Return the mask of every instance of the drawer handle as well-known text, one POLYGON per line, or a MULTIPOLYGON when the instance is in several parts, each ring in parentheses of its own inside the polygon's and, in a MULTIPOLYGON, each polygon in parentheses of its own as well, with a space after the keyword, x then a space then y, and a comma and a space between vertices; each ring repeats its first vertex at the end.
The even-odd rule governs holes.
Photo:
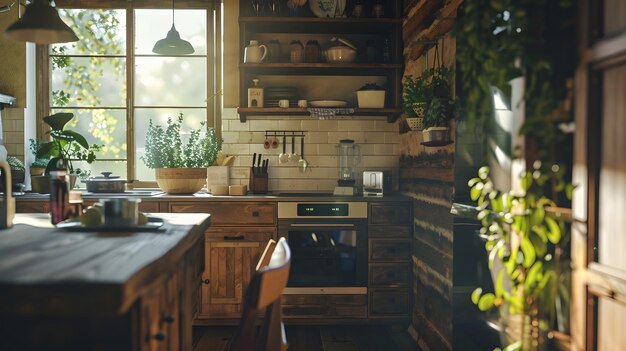
POLYGON ((259 217, 260 213, 259 211, 253 211, 252 214, 253 217, 259 217))
POLYGON ((169 324, 173 323, 175 321, 175 317, 172 315, 168 315, 164 317, 164 322, 168 323, 169 324))
POLYGON ((164 341, 166 339, 166 335, 163 331, 159 331, 158 333, 154 335, 154 339, 158 341, 164 341))
POLYGON ((204 278, 203 283, 208 285, 210 282, 210 280, 209 279, 205 279, 204 278))
POLYGON ((244 235, 240 235, 236 236, 225 236, 222 238, 226 241, 242 241, 246 238, 245 237, 244 235))

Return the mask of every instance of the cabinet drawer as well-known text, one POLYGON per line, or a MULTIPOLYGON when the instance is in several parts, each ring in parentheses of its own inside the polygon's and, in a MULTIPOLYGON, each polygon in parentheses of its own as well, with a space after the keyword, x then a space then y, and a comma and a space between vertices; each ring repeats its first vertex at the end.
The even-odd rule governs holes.
POLYGON ((411 274, 411 266, 408 264, 369 264, 369 286, 387 286, 408 287, 411 274))
POLYGON ((205 234, 205 238, 207 242, 251 242, 261 242, 265 245, 270 239, 275 238, 275 228, 260 228, 238 227, 226 227, 228 228, 211 227, 205 234))
POLYGON ((211 213, 211 222, 213 226, 231 226, 254 225, 276 225, 276 204, 242 203, 172 203, 170 206, 170 212, 175 213, 211 213))
POLYGON ((409 308, 409 289, 372 289, 369 294, 369 299, 370 315, 407 315, 410 313, 409 308))
POLYGON ((412 210, 412 204, 409 202, 392 202, 388 203, 370 203, 370 224, 376 224, 391 225, 395 224, 400 225, 407 225, 411 224, 412 210))
POLYGON ((409 260, 411 256, 411 240, 393 240, 373 239, 369 241, 369 259, 373 261, 402 261, 409 260))
POLYGON ((371 238, 379 237, 380 238, 398 238, 407 239, 412 237, 412 231, 410 226, 376 226, 370 225, 368 231, 368 236, 371 238))
POLYGON ((16 201, 16 213, 45 213, 49 212, 49 201, 43 202, 36 202, 16 201))
POLYGON ((144 212, 160 212, 159 209, 159 203, 155 201, 143 201, 138 204, 139 211, 144 212))

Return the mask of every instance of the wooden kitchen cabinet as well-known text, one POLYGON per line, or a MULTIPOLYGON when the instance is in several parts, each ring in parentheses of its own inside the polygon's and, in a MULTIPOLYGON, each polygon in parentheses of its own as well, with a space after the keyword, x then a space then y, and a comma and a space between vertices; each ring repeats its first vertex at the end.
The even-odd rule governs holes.
POLYGON ((170 211, 179 213, 190 212, 197 212, 210 213, 212 217, 212 226, 205 234, 205 258, 204 271, 202 276, 201 303, 199 319, 229 318, 237 320, 241 314, 244 294, 257 263, 269 239, 276 239, 276 224, 277 208, 276 203, 247 202, 196 203, 170 203, 170 211))
POLYGON ((268 241, 276 236, 275 228, 233 228, 213 228, 206 233, 205 242, 206 251, 205 266, 205 271, 203 275, 202 298, 200 318, 239 318, 243 309, 242 305, 245 291, 255 270, 258 261, 268 241))
MULTIPOLYGON (((355 101, 354 92, 366 83, 377 81, 386 89, 386 100, 384 108, 356 108, 353 115, 361 117, 386 117, 389 122, 395 121, 402 111, 401 96, 403 67, 402 20, 402 0, 385 1, 385 15, 381 18, 372 18, 368 12, 363 18, 344 17, 332 18, 273 16, 257 16, 250 13, 251 7, 248 0, 240 0, 239 26, 240 30, 240 105, 238 112, 242 122, 251 117, 274 116, 310 116, 308 109, 299 107, 281 108, 277 106, 248 107, 247 89, 253 85, 252 79, 259 78, 263 88, 291 86, 296 86, 299 90, 299 99, 337 99, 336 95, 343 99, 348 96, 355 101), (289 42, 294 39, 301 40, 303 45, 310 39, 318 40, 323 52, 332 37, 339 37, 347 39, 357 46, 357 59, 350 63, 327 63, 322 54, 321 61, 312 63, 308 62, 291 63, 289 56, 289 42), (266 45, 270 39, 280 39, 282 55, 276 62, 265 61, 257 63, 243 62, 244 48, 253 40, 257 40, 266 45), (330 96, 322 97, 315 96, 315 88, 305 85, 309 77, 324 77, 320 84, 328 84, 330 96), (336 87, 333 82, 343 77, 361 78, 362 82, 357 83, 346 91, 334 91, 336 87), (374 51, 373 57, 367 57, 367 42, 374 51), (293 83, 283 83, 290 80, 299 82, 293 83), (382 49, 386 42, 388 50, 382 49), (313 98, 307 94, 314 94, 313 98)), ((352 9, 346 8, 346 14, 352 9)))
POLYGON ((412 274, 411 258, 412 252, 412 204, 408 202, 373 202, 369 204, 368 249, 368 303, 369 317, 375 319, 395 318, 408 319, 411 311, 410 293, 412 274))

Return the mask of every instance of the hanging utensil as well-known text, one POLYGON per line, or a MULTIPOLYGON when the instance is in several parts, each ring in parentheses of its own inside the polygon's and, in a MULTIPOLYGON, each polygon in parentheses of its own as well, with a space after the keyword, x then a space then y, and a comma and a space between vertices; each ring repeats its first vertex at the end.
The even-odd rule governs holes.
POLYGON ((282 152, 279 156, 279 162, 282 163, 287 163, 289 160, 289 155, 290 154, 286 153, 286 135, 283 135, 283 147, 282 152))
POLYGON ((302 136, 301 139, 301 149, 300 158, 298 162, 298 166, 301 173, 307 172, 306 171, 308 167, 308 163, 304 158, 304 136, 302 136))
POLYGON ((295 135, 292 135, 291 145, 292 149, 288 159, 290 163, 295 163, 297 160, 298 155, 297 154, 295 151, 295 135))

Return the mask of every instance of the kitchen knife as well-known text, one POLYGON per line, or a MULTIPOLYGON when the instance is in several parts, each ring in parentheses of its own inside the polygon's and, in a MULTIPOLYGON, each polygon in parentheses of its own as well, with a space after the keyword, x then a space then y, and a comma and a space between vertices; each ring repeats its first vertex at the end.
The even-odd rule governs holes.
POLYGON ((256 158, 257 154, 255 153, 253 154, 252 167, 252 173, 255 174, 256 172, 255 166, 256 162, 256 158))
POLYGON ((262 155, 260 152, 259 155, 257 162, 257 174, 260 174, 262 171, 262 155))

